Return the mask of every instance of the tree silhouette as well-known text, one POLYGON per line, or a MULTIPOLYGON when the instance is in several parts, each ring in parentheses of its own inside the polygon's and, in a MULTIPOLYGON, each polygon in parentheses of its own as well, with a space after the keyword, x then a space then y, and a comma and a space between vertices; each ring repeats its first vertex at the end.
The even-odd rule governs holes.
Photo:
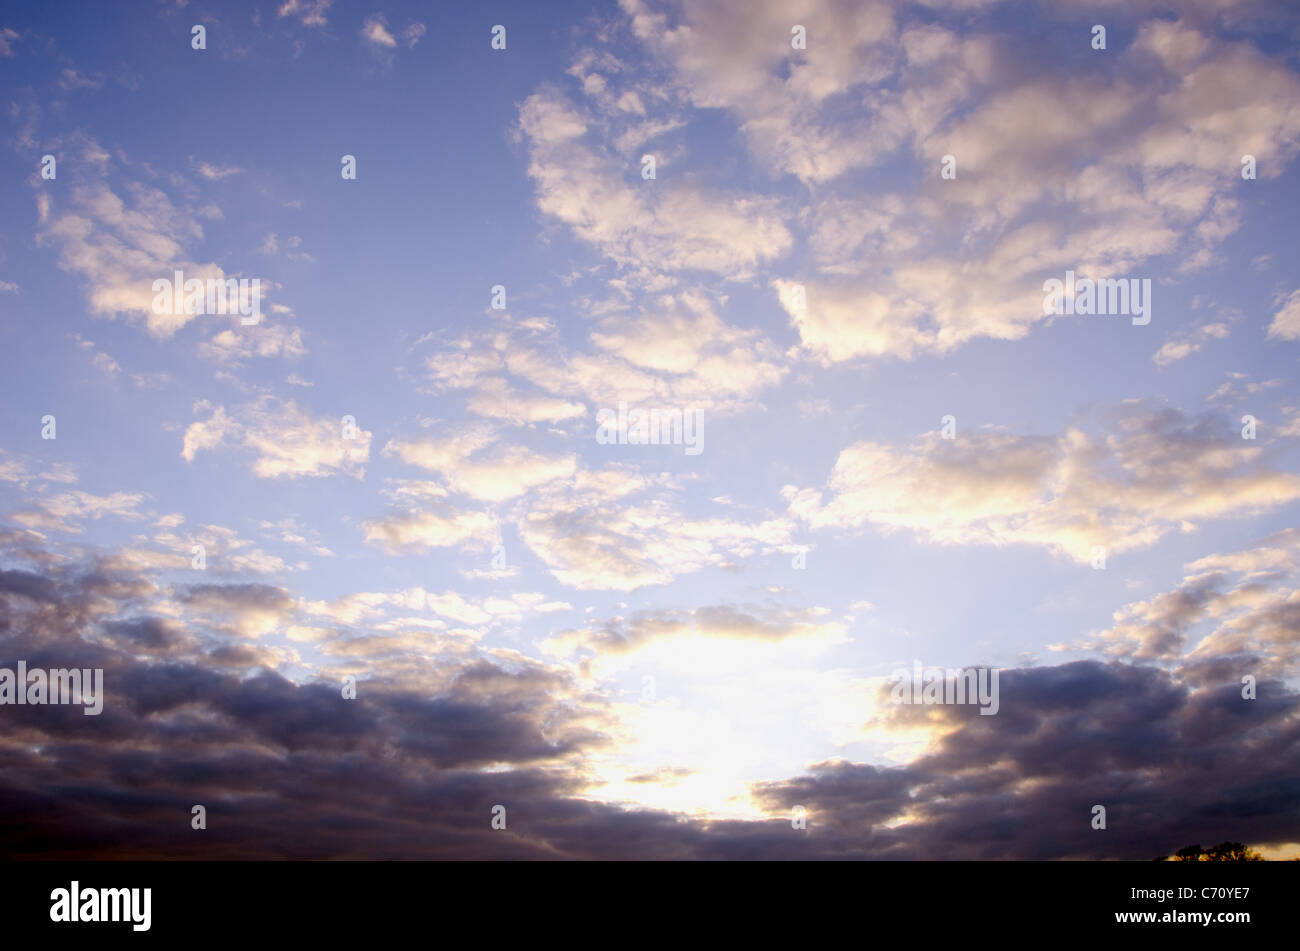
POLYGON ((1171 860, 1168 856, 1159 856, 1154 861, 1209 862, 1249 862, 1266 861, 1259 852, 1238 842, 1225 841, 1204 851, 1199 844, 1189 845, 1177 851, 1171 860))

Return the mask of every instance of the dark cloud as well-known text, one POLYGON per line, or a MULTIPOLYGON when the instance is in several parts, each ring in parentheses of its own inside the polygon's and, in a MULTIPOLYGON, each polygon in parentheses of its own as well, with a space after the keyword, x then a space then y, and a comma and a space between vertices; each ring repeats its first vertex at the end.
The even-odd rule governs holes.
POLYGON ((1300 699, 1278 682, 1261 683, 1256 701, 1244 700, 1237 680, 1195 690, 1160 668, 1078 661, 1064 666, 1002 671, 1000 713, 983 718, 975 707, 899 705, 891 722, 929 722, 951 729, 933 752, 901 768, 885 770, 845 763, 822 763, 803 778, 760 786, 760 800, 774 810, 803 805, 810 811, 810 837, 858 841, 867 854, 935 859, 1152 858, 1188 842, 1226 837, 1260 844, 1300 840, 1300 817, 1293 805, 1300 790, 1300 699), (1092 830, 1090 823, 1093 805, 1107 807, 1107 830, 1092 830), (883 831, 877 824, 907 816, 907 826, 883 831))
MULTIPOLYGON (((1231 839, 1260 844, 1300 840, 1300 718, 1297 698, 1276 681, 1261 681, 1256 701, 1243 701, 1235 667, 1197 664, 1194 679, 1163 668, 1094 662, 1002 671, 1000 713, 981 717, 976 706, 887 706, 881 730, 929 725, 943 735, 931 752, 901 768, 827 761, 792 779, 756 785, 756 797, 773 818, 764 821, 712 820, 593 802, 589 758, 609 743, 614 722, 604 701, 583 691, 563 668, 468 653, 439 661, 436 673, 361 678, 356 700, 343 699, 340 682, 295 683, 263 664, 260 644, 240 639, 204 652, 178 622, 141 612, 140 592, 157 589, 139 577, 64 564, 44 571, 0 572, 0 666, 103 667, 106 696, 103 714, 89 718, 74 706, 0 707, 0 853, 9 858, 950 858, 1152 857, 1188 842, 1231 839), (1092 805, 1107 806, 1108 829, 1090 829, 1092 805), (506 806, 507 829, 495 832, 489 824, 494 805, 506 806), (208 829, 190 829, 191 807, 206 806, 208 829), (797 804, 808 810, 808 829, 794 830, 789 818, 797 804)), ((204 586, 197 597, 283 609, 290 596, 266 586, 204 586)), ((668 767, 631 778, 633 782, 670 782, 690 772, 668 767)))

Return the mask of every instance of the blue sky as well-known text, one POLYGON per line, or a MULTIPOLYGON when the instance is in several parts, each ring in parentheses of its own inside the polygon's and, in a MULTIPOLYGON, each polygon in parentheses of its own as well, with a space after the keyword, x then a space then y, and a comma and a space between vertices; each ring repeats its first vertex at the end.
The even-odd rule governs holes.
MULTIPOLYGON (((999 723, 1037 715, 1041 737, 1071 714, 1033 706, 1044 684, 1078 678, 1078 709, 1136 737, 1105 705, 1128 689, 1177 690, 1170 723, 1251 675, 1276 691, 1264 732, 1293 743, 1300 488, 1295 156, 1300 149, 1299 20, 1280 3, 887 2, 502 4, 469 10, 311 0, 221 4, 190 3, 14 5, 0 12, 5 147, 0 153, 0 328, 4 366, 0 498, 6 569, 80 585, 109 574, 120 581, 54 626, 144 676, 181 666, 221 676, 231 692, 274 681, 287 694, 356 676, 371 695, 437 704, 468 690, 486 722, 523 716, 544 743, 465 760, 474 780, 540 768, 565 779, 552 798, 629 829, 647 816, 735 822, 736 841, 788 822, 790 796, 802 795, 824 828, 862 804, 835 799, 855 769, 925 771, 938 762, 985 748, 958 711, 927 718, 890 704, 885 678, 899 666, 1010 668, 999 723), (261 280, 263 320, 152 314, 150 283, 175 271, 261 280), (1152 317, 1043 316, 1043 283, 1066 273, 1152 281, 1152 317), (704 449, 598 444, 596 413, 619 404, 699 413, 704 449), (147 621, 167 633, 145 643, 121 633, 147 621), (476 692, 483 670, 512 689, 476 692), (356 180, 339 175, 342 156, 356 156, 356 180)), ((890 828, 889 855, 945 841, 948 817, 907 806, 837 829, 841 842, 890 828)), ((1117 848, 1062 830, 1048 857, 1159 851, 1158 835, 1196 837, 1194 800, 1117 848)), ((7 593, 10 628, 39 642, 44 608, 7 593)), ((1293 820, 1235 830, 1283 852, 1300 839, 1293 820)), ((1068 784, 1062 764, 1035 760, 1013 791, 1068 784)), ((1028 828, 1018 845, 970 836, 1000 858, 1036 855, 1028 828)), ((455 720, 421 725, 391 745, 458 728, 455 720)), ((530 844, 586 853, 541 827, 530 844)), ((1198 722, 1171 728, 1196 759, 1198 722)), ((262 748, 251 733, 224 750, 262 748)))

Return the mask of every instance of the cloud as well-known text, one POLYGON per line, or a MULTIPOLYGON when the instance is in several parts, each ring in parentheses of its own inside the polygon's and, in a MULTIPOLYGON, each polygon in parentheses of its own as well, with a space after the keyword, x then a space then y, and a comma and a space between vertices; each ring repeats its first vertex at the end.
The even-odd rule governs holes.
MULTIPOLYGON (((839 362, 860 356, 893 355, 911 358, 919 349, 937 346, 937 337, 909 323, 888 298, 874 291, 815 285, 807 287, 795 281, 777 280, 772 283, 783 308, 787 311, 804 347, 827 363, 839 362), (799 302, 800 292, 804 303, 799 302)), ((914 317, 919 310, 913 305, 909 311, 914 317)))
MULTIPOLYGON (((105 669, 105 712, 92 719, 66 707, 13 707, 1 745, 0 798, 15 823, 2 848, 7 857, 137 858, 223 857, 370 858, 602 858, 1151 858, 1189 840, 1228 837, 1259 844, 1300 839, 1293 803, 1298 698, 1278 680, 1261 679, 1258 700, 1241 699, 1238 665, 1216 668, 1189 659, 1179 670, 1092 661, 1001 671, 999 715, 984 718, 969 706, 894 706, 884 685, 864 729, 878 735, 927 735, 926 751, 901 767, 828 760, 787 778, 757 782, 749 789, 760 818, 735 820, 653 808, 630 809, 592 801, 593 761, 615 749, 620 728, 614 709, 566 669, 506 651, 485 651, 463 636, 418 623, 422 615, 476 625, 502 623, 549 607, 540 592, 472 601, 450 591, 361 592, 326 602, 304 602, 282 587, 258 583, 188 584, 169 592, 129 568, 72 559, 47 560, 33 550, 0 572, 0 647, 36 667, 90 666, 105 669), (201 844, 161 817, 198 801, 228 817, 201 844), (295 680, 281 671, 305 662, 274 638, 295 633, 324 657, 295 680), (490 807, 501 801, 527 836, 500 836, 487 823, 490 807), (1097 836, 1088 823, 1096 802, 1107 805, 1110 836, 1097 836), (794 834, 788 819, 795 804, 809 810, 809 828, 794 834), (355 700, 341 699, 342 675, 360 673, 355 700), (145 791, 137 771, 142 756, 150 763, 145 791), (77 788, 76 809, 67 806, 66 789, 77 788)), ((619 655, 629 649, 701 638, 756 645, 802 644, 822 622, 820 613, 718 605, 687 612, 651 612, 582 629, 573 643, 619 655)), ((1238 574, 1244 589, 1297 567, 1294 531, 1242 552, 1189 564, 1190 575, 1238 574)), ((634 785, 691 782, 697 770, 663 761, 627 775, 634 785)))
POLYGON ((743 608, 731 605, 714 605, 697 608, 693 611, 655 610, 640 611, 629 618, 615 617, 603 622, 593 622, 585 627, 563 630, 543 643, 543 650, 566 656, 582 652, 603 656, 629 654, 649 646, 678 640, 697 642, 705 640, 775 643, 791 640, 843 640, 844 629, 841 624, 824 621, 817 612, 754 606, 743 608))
POLYGON ((1231 515, 1259 513, 1300 498, 1300 477, 1269 467, 1262 449, 1241 440, 1236 428, 1213 415, 1189 416, 1179 411, 1130 402, 1115 410, 1109 435, 1099 437, 1074 426, 1059 436, 1022 436, 997 432, 960 433, 949 441, 932 432, 904 447, 861 441, 840 452, 824 492, 785 488, 792 512, 814 528, 850 528, 870 524, 885 530, 907 529, 936 544, 1035 544, 1084 563, 1092 558, 1094 545, 1115 553, 1146 547, 1172 531, 1192 531, 1199 522, 1231 515))
POLYGON ((1095 650, 1117 657, 1179 664, 1184 677, 1205 677, 1204 671, 1223 670, 1227 663, 1259 679, 1295 676, 1300 627, 1300 532, 1289 528, 1273 535, 1254 546, 1230 553, 1203 556, 1184 566, 1184 578, 1172 589, 1115 611, 1113 625, 1095 636, 1078 639, 1074 649, 1095 650))
POLYGON ((585 416, 588 410, 582 403, 539 395, 522 393, 511 387, 506 380, 499 378, 489 378, 478 383, 474 392, 467 402, 469 411, 478 415, 519 425, 538 422, 558 422, 585 416))
POLYGON ((277 14, 278 18, 291 17, 297 19, 303 26, 324 27, 328 23, 326 15, 334 0, 285 0, 279 8, 277 14))
POLYGON ((253 357, 268 358, 280 357, 294 358, 303 356, 306 351, 303 343, 301 329, 283 324, 261 321, 255 325, 239 325, 220 331, 201 344, 199 348, 200 355, 215 363, 235 366, 253 357))
POLYGON ((398 45, 396 40, 386 27, 386 20, 382 15, 376 14, 367 18, 361 29, 361 35, 370 42, 385 47, 394 48, 398 45))
POLYGON ((57 86, 66 91, 74 91, 80 89, 99 89, 103 84, 102 80, 93 79, 80 75, 75 69, 65 68, 61 71, 57 86))
POLYGON ((109 568, 135 572, 194 571, 194 546, 202 546, 205 571, 215 576, 260 575, 277 574, 294 570, 281 557, 263 550, 231 528, 215 524, 203 524, 181 529, 185 519, 177 513, 155 520, 156 531, 151 535, 138 534, 121 547, 103 557, 103 564, 109 568))
POLYGON ((629 591, 652 585, 667 584, 676 577, 710 566, 727 567, 757 555, 791 551, 792 518, 779 518, 748 522, 719 517, 691 518, 682 512, 677 502, 659 488, 663 481, 647 479, 613 466, 602 470, 578 472, 574 478, 547 488, 521 514, 515 525, 523 541, 560 582, 577 588, 629 591))
MULTIPOLYGON (((905 15, 824 1, 809 3, 799 16, 813 38, 806 55, 769 40, 789 28, 777 10, 741 13, 732 0, 679 5, 626 0, 634 34, 675 69, 677 92, 697 109, 722 107, 738 121, 753 158, 822 188, 796 223, 808 234, 809 259, 768 278, 807 356, 823 364, 873 357, 947 353, 979 337, 1016 341, 1042 321, 1041 285, 1069 269, 1088 277, 1123 277, 1162 258, 1186 273, 1212 264, 1223 241, 1239 228, 1242 212, 1232 174, 1243 154, 1253 154, 1274 178, 1300 153, 1300 78, 1247 42, 1207 36, 1181 20, 1143 23, 1132 46, 1114 54, 1115 69, 1084 79, 1049 68, 1030 77, 1006 68, 1032 40, 1007 34, 955 33, 942 23, 908 24, 905 15), (897 152, 925 172, 912 187, 879 189, 865 203, 836 182, 854 167, 879 167, 897 152), (955 180, 938 177, 945 155, 956 160, 955 180), (723 22, 733 41, 721 50, 711 40, 723 22), (846 92, 864 106, 847 109, 846 92)), ((1190 351, 1186 340, 1168 343, 1161 362, 1190 351)))
POLYGON ((822 856, 965 860, 1095 858, 1151 859, 1190 841, 1230 838, 1257 843, 1297 841, 1300 827, 1284 805, 1296 776, 1283 750, 1295 741, 1297 696, 1273 681, 1268 700, 1244 701, 1236 679, 1196 688, 1157 668, 1089 662, 1001 672, 1001 707, 997 716, 982 717, 970 706, 896 706, 873 728, 903 730, 925 723, 936 738, 932 750, 904 767, 887 768, 841 761, 818 763, 803 777, 757 785, 755 793, 766 809, 787 814, 797 803, 808 809, 809 852, 822 856), (1107 835, 1098 835, 1090 823, 1093 803, 1107 809, 1107 835))
POLYGON ((118 187, 110 184, 115 161, 90 138, 80 141, 80 156, 71 166, 70 183, 57 202, 44 192, 37 196, 38 216, 37 245, 54 245, 59 249, 58 266, 86 281, 90 313, 103 316, 123 315, 142 322, 151 335, 166 339, 194 319, 197 315, 154 312, 152 281, 164 278, 171 281, 175 270, 183 271, 187 279, 224 279, 228 274, 218 265, 197 263, 186 258, 185 245, 203 237, 197 213, 176 205, 162 189, 136 181, 126 181, 118 187))
MULTIPOLYGON (((655 180, 629 185, 615 171, 618 159, 584 140, 589 124, 557 90, 549 89, 531 95, 520 107, 519 128, 529 147, 529 175, 536 185, 538 208, 569 227, 608 258, 625 267, 646 267, 656 271, 704 270, 743 280, 759 265, 785 254, 793 242, 776 201, 754 195, 719 195, 660 169, 655 180)), ((639 179, 640 156, 634 161, 639 179)))
POLYGON ((577 467, 574 456, 547 456, 518 445, 499 444, 492 429, 484 427, 469 427, 442 439, 430 438, 390 441, 384 448, 384 454, 396 457, 399 461, 443 475, 451 489, 477 499, 494 502, 513 498, 537 486, 572 475, 577 467))
POLYGON ((77 484, 76 468, 66 463, 54 463, 38 473, 32 471, 33 465, 46 466, 44 462, 35 462, 31 459, 18 458, 0 448, 0 481, 8 482, 25 489, 34 483, 42 483, 39 490, 46 491, 51 488, 51 483, 60 484, 77 484))
POLYGON ((416 45, 426 32, 426 27, 423 23, 412 21, 396 35, 389 29, 386 17, 382 14, 376 13, 366 18, 360 31, 361 37, 370 44, 372 49, 381 56, 389 56, 401 45, 409 49, 416 45))
MULTIPOLYGON (((903 767, 829 760, 791 778, 756 783, 751 791, 765 818, 741 821, 600 804, 583 795, 592 782, 583 762, 612 742, 610 711, 561 669, 532 661, 448 652, 435 664, 408 664, 359 681, 356 700, 341 700, 338 676, 295 682, 272 670, 222 667, 240 657, 270 657, 236 643, 208 651, 181 626, 161 617, 119 618, 124 602, 103 596, 110 578, 67 566, 48 573, 0 572, 0 634, 7 653, 39 666, 83 665, 105 668, 105 713, 92 719, 60 707, 14 707, 1 749, 0 796, 15 824, 3 846, 7 857, 122 858, 256 857, 335 858, 601 858, 1149 858, 1190 840, 1228 837, 1259 844, 1300 839, 1293 803, 1296 697, 1276 682, 1265 682, 1258 701, 1242 701, 1236 681, 1193 686, 1158 668, 1090 662, 1002 671, 1000 714, 985 718, 964 707, 883 707, 875 731, 930 730, 932 748, 903 767), (227 817, 201 845, 161 817, 184 813, 198 800, 227 817), (500 836, 487 823, 490 807, 501 801, 527 836, 500 836), (1109 836, 1097 836, 1088 822, 1095 801, 1107 805, 1109 836), (793 805, 809 810, 807 831, 790 832, 793 805), (131 765, 147 754, 150 765, 146 793, 131 765), (57 792, 80 789, 74 811, 57 792), (43 617, 39 643, 28 632, 36 615, 43 617), (171 741, 182 723, 187 737, 184 751, 171 741)), ((274 589, 203 590, 190 593, 190 604, 262 629, 286 603, 274 589)), ((690 779, 691 770, 662 764, 631 778, 690 779)), ((111 582, 121 592, 141 587, 121 576, 111 582)))
POLYGON ((145 500, 144 493, 116 492, 100 496, 80 489, 54 495, 28 498, 32 508, 15 513, 10 517, 16 522, 32 530, 55 531, 72 534, 82 534, 85 521, 106 518, 133 520, 145 517, 138 509, 145 500))
POLYGON ((220 181, 243 172, 242 168, 231 166, 221 166, 202 161, 197 161, 191 158, 191 164, 197 174, 209 181, 220 181))
POLYGON ((761 392, 781 382, 789 370, 782 353, 759 331, 734 327, 718 317, 714 303, 698 291, 685 290, 650 298, 634 309, 613 302, 588 336, 589 350, 572 352, 561 345, 552 328, 519 328, 507 321, 512 333, 489 331, 452 341, 428 358, 426 366, 439 389, 476 389, 468 401, 472 412, 516 422, 580 418, 579 407, 616 408, 621 400, 632 406, 691 408, 707 414, 729 413, 754 407, 761 392), (520 393, 501 377, 512 376, 549 395, 541 399, 520 393))
POLYGON ((483 630, 500 623, 518 621, 532 612, 551 613, 569 606, 548 602, 545 595, 534 592, 523 592, 510 595, 499 595, 480 600, 469 600, 457 592, 449 591, 438 594, 417 586, 398 591, 382 592, 361 592, 343 596, 328 602, 312 602, 307 605, 307 612, 319 618, 326 618, 331 622, 350 626, 389 627, 381 620, 391 620, 394 613, 398 622, 410 623, 414 616, 437 616, 459 624, 474 625, 483 630))
POLYGON ((1274 315, 1267 332, 1270 338, 1277 338, 1290 341, 1300 339, 1300 290, 1296 290, 1283 299, 1279 299, 1280 308, 1274 315))
POLYGON ((1230 334, 1230 326, 1222 321, 1203 325, 1187 332, 1180 332, 1166 341, 1152 358, 1157 366, 1165 367, 1198 351, 1211 339, 1226 339, 1230 334))
POLYGON ((497 537, 498 531, 495 520, 488 513, 444 511, 428 509, 389 512, 384 517, 364 522, 364 537, 366 541, 379 544, 390 552, 399 553, 405 550, 455 546, 474 541, 482 543, 497 537))
POLYGON ((1143 25, 1133 49, 1154 51, 1176 83, 1156 100, 1159 110, 1155 124, 1143 132, 1137 143, 1138 153, 1149 166, 1170 167, 1188 165, 1209 171, 1240 166, 1241 157, 1249 153, 1258 159, 1262 178, 1276 177, 1300 149, 1299 78, 1281 62, 1269 59, 1247 42, 1211 42, 1190 27, 1155 20, 1143 25))
POLYGON ((1228 381, 1218 386, 1206 399, 1207 404, 1233 405, 1248 397, 1252 397, 1280 386, 1284 381, 1279 378, 1257 382, 1248 380, 1246 374, 1234 372, 1228 374, 1228 381))
POLYGON ((283 402, 266 397, 236 408, 231 415, 220 405, 214 407, 202 402, 196 405, 195 412, 209 411, 208 417, 191 423, 184 433, 181 457, 191 463, 199 452, 233 445, 254 451, 253 473, 262 478, 321 477, 338 473, 363 479, 370 452, 371 432, 356 426, 351 439, 344 435, 347 428, 340 420, 312 416, 292 400, 283 402))
POLYGON ((196 585, 183 590, 180 602, 204 631, 204 638, 189 637, 185 626, 156 615, 127 616, 144 586, 133 576, 66 564, 50 574, 0 571, 0 637, 6 655, 24 656, 32 665, 101 667, 105 670, 105 711, 90 724, 73 722, 67 707, 24 708, 11 718, 0 751, 6 765, 0 796, 23 832, 3 842, 8 858, 47 850, 57 838, 62 855, 180 856, 188 846, 157 818, 184 800, 240 817, 203 845, 209 856, 279 856, 416 855, 409 837, 432 802, 440 831, 419 849, 439 840, 446 856, 480 854, 494 849, 489 825, 475 835, 466 819, 492 805, 479 797, 503 797, 524 815, 530 802, 559 804, 586 784, 580 757, 606 743, 607 713, 562 670, 529 660, 447 655, 436 664, 381 666, 361 683, 356 701, 344 701, 334 672, 299 683, 249 661, 278 659, 276 651, 241 639, 267 635, 287 616, 292 600, 281 588, 253 585, 196 585), (355 825, 324 841, 320 831, 340 809, 363 820, 377 837, 364 843, 355 825), (81 788, 75 815, 49 798, 55 781, 81 788), (145 794, 130 764, 143 756, 152 763, 145 794), (170 742, 182 723, 188 739, 183 753, 170 742), (241 638, 214 648, 206 637, 241 638), (348 778, 364 762, 365 784, 348 778), (250 853, 260 831, 272 836, 250 853), (312 815, 285 821, 302 806, 312 815))
POLYGON ((256 583, 218 585, 210 584, 191 585, 183 590, 179 599, 191 623, 198 623, 225 634, 241 637, 261 637, 276 631, 293 613, 294 601, 284 589, 269 585, 256 583))
POLYGON ((402 39, 409 48, 413 48, 425 34, 427 29, 425 24, 420 22, 412 22, 402 30, 400 35, 402 39))
POLYGON ((298 262, 315 263, 314 257, 308 253, 302 250, 302 238, 296 235, 292 235, 283 240, 283 245, 277 233, 267 233, 256 253, 271 256, 278 254, 283 248, 286 257, 292 261, 298 262))
POLYGON ((810 185, 832 180, 850 168, 868 164, 900 143, 900 133, 876 107, 851 116, 834 107, 834 96, 859 93, 867 103, 867 88, 889 77, 897 54, 897 19, 888 3, 811 2, 794 11, 775 5, 756 5, 730 0, 683 5, 622 0, 633 34, 658 57, 671 65, 677 91, 697 109, 725 109, 732 113, 752 152, 774 172, 793 174, 810 185), (807 29, 808 51, 796 51, 791 48, 791 28, 796 22, 807 29), (729 41, 723 46, 713 40, 724 33, 729 41))

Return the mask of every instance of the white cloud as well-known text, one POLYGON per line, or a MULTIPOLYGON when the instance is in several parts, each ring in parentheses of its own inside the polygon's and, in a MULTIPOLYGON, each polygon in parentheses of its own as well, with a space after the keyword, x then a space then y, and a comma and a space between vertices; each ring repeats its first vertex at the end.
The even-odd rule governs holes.
POLYGON ((143 322, 150 334, 165 339, 197 317, 182 313, 154 313, 152 281, 159 279, 171 280, 176 269, 184 272, 186 279, 224 279, 227 275, 218 265, 197 263, 186 258, 185 245, 203 237, 197 213, 177 205, 159 188, 136 181, 127 181, 116 190, 109 182, 114 162, 93 140, 82 140, 80 156, 65 190, 59 189, 58 206, 48 193, 37 195, 38 215, 37 244, 58 246, 60 267, 87 282, 90 313, 105 316, 123 315, 143 322))
POLYGON ((1102 438, 1073 427, 1058 436, 1022 436, 992 432, 959 433, 952 441, 932 432, 903 447, 863 441, 841 451, 824 491, 785 488, 792 512, 814 528, 876 526, 884 530, 907 529, 936 544, 1033 544, 1087 563, 1097 545, 1113 554, 1148 546, 1171 531, 1192 531, 1200 522, 1229 515, 1256 514, 1300 498, 1300 477, 1270 468, 1258 446, 1243 442, 1234 426, 1213 416, 1189 417, 1176 410, 1131 404, 1120 408, 1111 433, 1102 438))
POLYGON ((219 181, 242 173, 244 169, 233 166, 221 166, 202 161, 191 159, 191 163, 198 174, 209 181, 219 181))
POLYGON ((371 433, 357 425, 351 438, 346 437, 341 419, 312 416, 293 401, 280 402, 266 396, 258 401, 238 407, 229 416, 222 406, 210 407, 206 402, 196 405, 196 412, 211 409, 208 419, 196 420, 185 431, 181 456, 191 463, 198 452, 233 445, 252 450, 255 455, 252 472, 263 478, 320 477, 338 473, 363 479, 370 451, 371 433))
POLYGON ((327 24, 326 14, 334 0, 285 0, 279 8, 278 13, 279 18, 291 17, 296 19, 305 26, 321 27, 327 24))
POLYGON ((1269 337, 1285 340, 1300 340, 1300 290, 1296 290, 1283 299, 1279 299, 1280 307, 1273 316, 1267 332, 1269 337))
POLYGON ((393 553, 441 547, 459 546, 471 542, 485 544, 498 536, 496 521, 485 512, 454 512, 426 507, 422 509, 392 512, 364 523, 364 537, 367 542, 375 543, 393 553))
POLYGON ((264 320, 255 325, 240 325, 220 331, 201 344, 199 350, 200 355, 216 363, 227 365, 236 365, 252 357, 270 358, 277 357, 293 358, 305 355, 301 329, 280 323, 273 323, 264 320))
POLYGON ((1167 366, 1200 350, 1211 339, 1226 339, 1230 334, 1229 325, 1220 321, 1198 327, 1190 331, 1177 334, 1166 341, 1152 358, 1159 367, 1167 366))
POLYGON ((581 141, 589 127, 572 105, 552 88, 532 95, 520 106, 520 128, 529 145, 529 174, 536 186, 540 210, 572 228, 575 233, 613 261, 628 267, 640 267, 649 262, 654 269, 673 271, 691 269, 711 271, 733 279, 744 279, 759 265, 785 254, 793 240, 783 221, 778 201, 754 195, 718 195, 660 168, 654 181, 640 181, 640 161, 627 172, 636 175, 636 184, 629 183, 614 170, 628 161, 599 150, 597 144, 581 141))
POLYGON ((129 520, 145 518, 138 510, 146 498, 142 493, 121 492, 99 495, 80 490, 74 490, 50 496, 28 498, 33 508, 15 513, 10 518, 29 529, 78 534, 84 532, 84 521, 111 518, 129 520))
POLYGON ((469 427, 440 439, 432 438, 390 441, 384 448, 384 454, 394 456, 403 462, 442 474, 453 490, 481 500, 500 501, 516 497, 532 488, 574 474, 577 460, 572 455, 548 456, 517 445, 497 444, 496 432, 486 427, 469 427))
POLYGON ((387 28, 385 18, 379 14, 375 14, 366 19, 361 29, 361 35, 370 42, 380 46, 396 48, 397 40, 387 28))
POLYGON ((523 541, 562 583, 583 589, 630 591, 650 585, 666 584, 678 576, 710 567, 729 567, 754 556, 791 551, 793 520, 787 517, 751 522, 715 517, 691 518, 661 491, 644 494, 664 481, 647 479, 626 470, 613 467, 593 472, 583 470, 572 480, 546 488, 535 502, 530 503, 515 525, 523 541))

